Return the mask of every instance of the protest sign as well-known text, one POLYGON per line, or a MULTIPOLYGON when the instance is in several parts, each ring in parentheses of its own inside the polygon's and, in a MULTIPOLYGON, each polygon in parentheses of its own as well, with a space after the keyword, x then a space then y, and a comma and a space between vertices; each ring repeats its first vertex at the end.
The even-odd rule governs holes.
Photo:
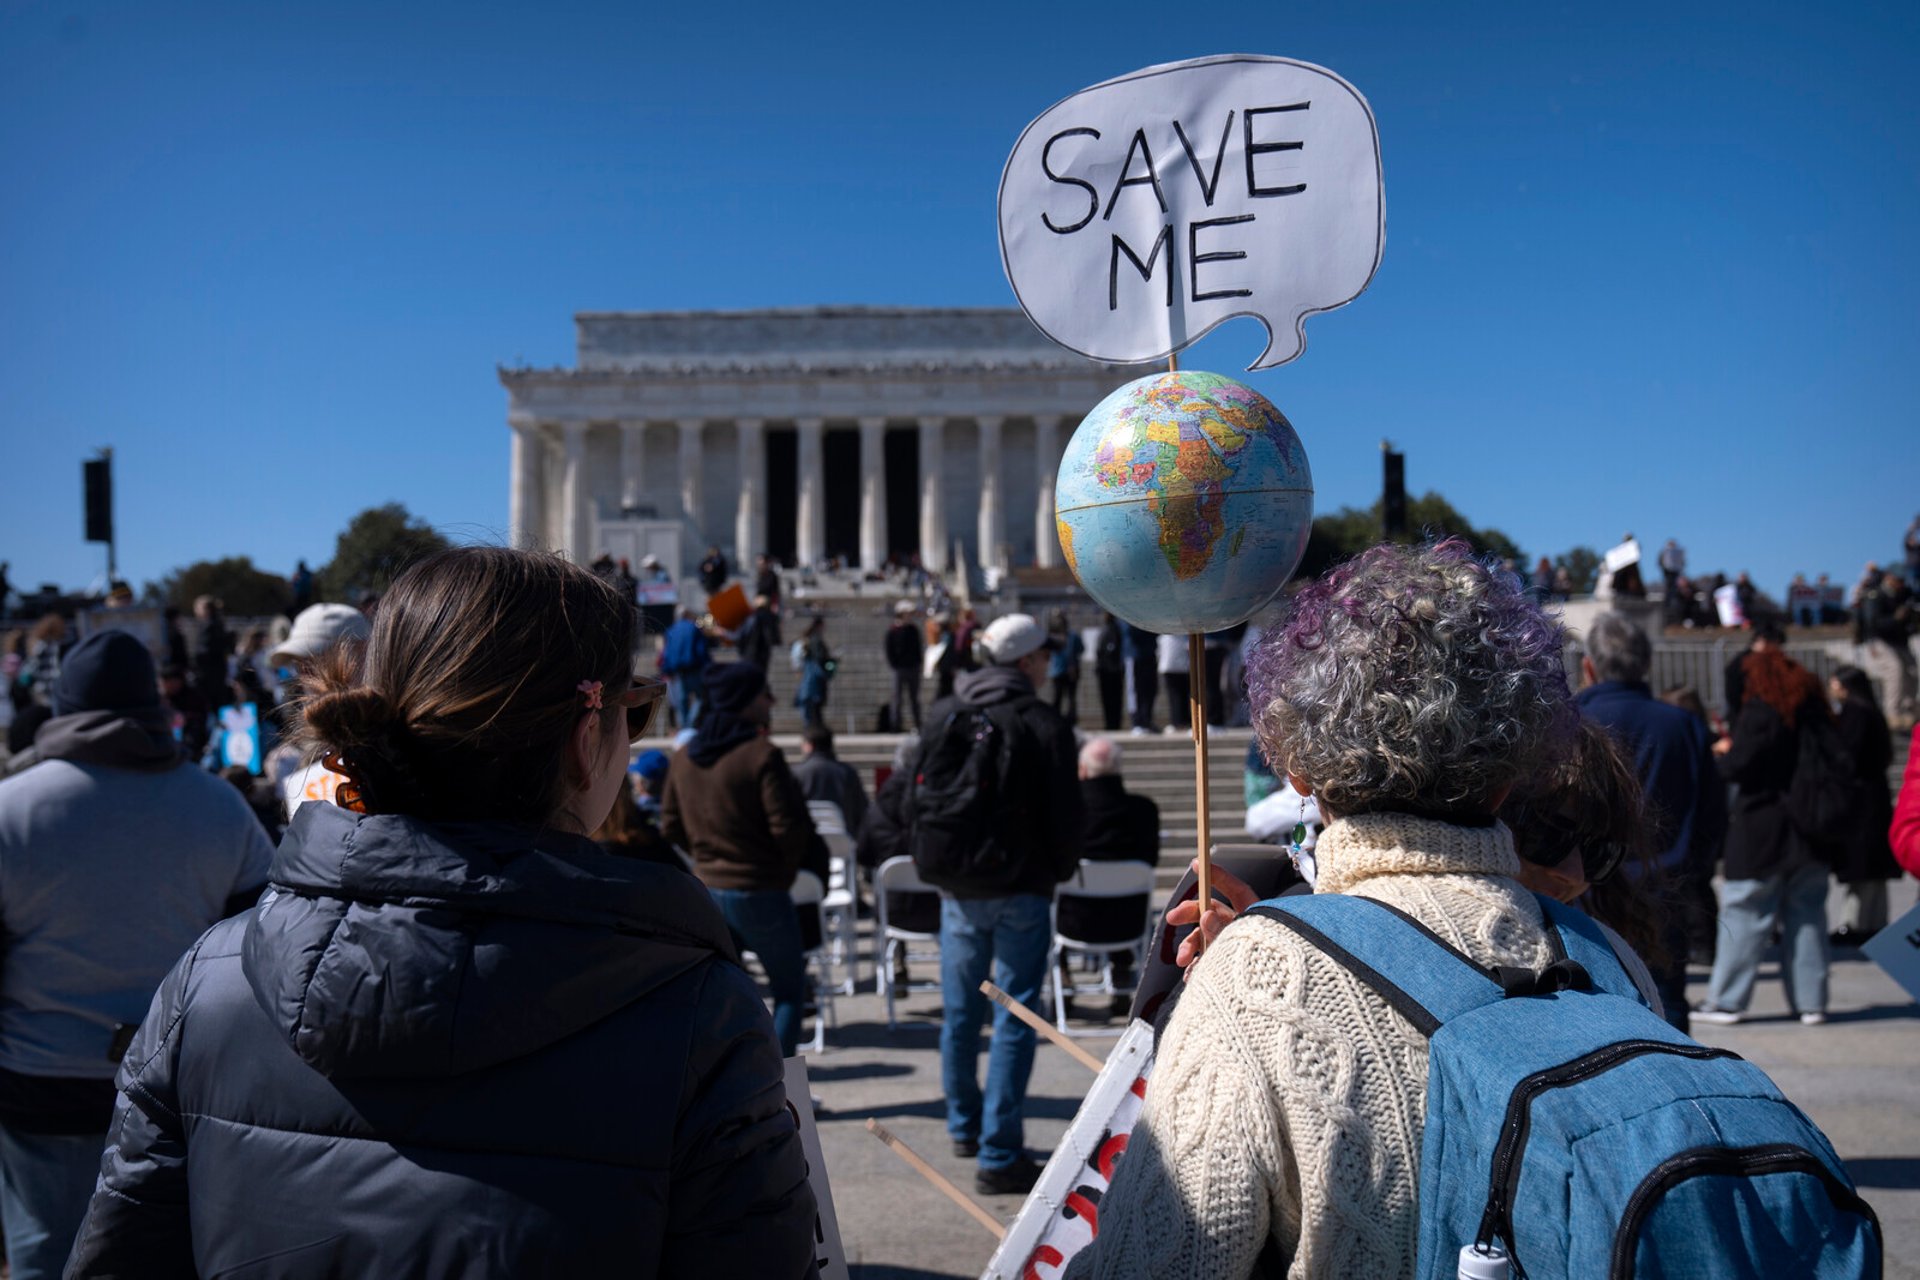
POLYGON ((257 776, 262 772, 262 759, 260 725, 255 704, 248 702, 220 706, 214 719, 218 730, 218 759, 223 767, 241 765, 257 776))
POLYGON ((804 1058, 797 1055, 785 1060, 785 1084, 789 1108, 798 1128, 809 1181, 817 1206, 815 1229, 815 1260, 821 1280, 849 1280, 849 1272, 833 1205, 827 1170, 820 1143, 817 1124, 813 1111, 804 1058))
POLYGON ((1121 363, 1167 358, 1233 316, 1258 317, 1268 330, 1270 344, 1252 368, 1289 362, 1304 349, 1304 317, 1344 305, 1365 290, 1384 246, 1384 200, 1376 125, 1366 101, 1352 85, 1324 68, 1275 56, 1223 55, 1152 67, 1080 91, 1041 114, 1021 135, 1003 171, 998 204, 1003 263, 1018 300, 1034 323, 1060 345, 1099 360, 1121 363))
POLYGON ((1879 931, 1862 946, 1861 950, 1915 998, 1920 1000, 1920 905, 1879 931))
POLYGON ((1608 573, 1613 574, 1631 565, 1637 565, 1641 558, 1641 548, 1637 540, 1630 538, 1608 550, 1603 559, 1603 566, 1608 573))
POLYGON ((1739 628, 1745 625, 1745 614, 1738 597, 1738 590, 1735 584, 1728 583, 1716 588, 1713 594, 1714 602, 1720 625, 1727 628, 1739 628))
POLYGON ((1068 1260, 1087 1246, 1098 1232, 1098 1209, 1139 1116, 1152 1063, 1154 1029, 1144 1021, 1134 1021, 1116 1044, 1096 1081, 983 1274, 982 1280, 1051 1280, 1063 1271, 1068 1260))

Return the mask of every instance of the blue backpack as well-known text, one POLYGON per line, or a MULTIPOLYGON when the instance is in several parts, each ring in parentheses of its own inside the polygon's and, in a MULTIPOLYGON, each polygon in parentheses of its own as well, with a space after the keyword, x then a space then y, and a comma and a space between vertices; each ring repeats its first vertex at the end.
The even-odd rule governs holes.
POLYGON ((1516 1280, 1604 1280, 1879 1277, 1882 1269, 1881 1227, 1823 1134, 1760 1070, 1730 1051, 1704 1046, 1679 1033, 1647 1008, 1598 925, 1582 913, 1542 897, 1556 959, 1543 973, 1482 967, 1395 908, 1352 895, 1273 898, 1251 910, 1285 925, 1352 973, 1430 1038, 1428 1094, 1421 1161, 1417 1276, 1422 1280, 1455 1280, 1464 1246, 1499 1245, 1516 1280))

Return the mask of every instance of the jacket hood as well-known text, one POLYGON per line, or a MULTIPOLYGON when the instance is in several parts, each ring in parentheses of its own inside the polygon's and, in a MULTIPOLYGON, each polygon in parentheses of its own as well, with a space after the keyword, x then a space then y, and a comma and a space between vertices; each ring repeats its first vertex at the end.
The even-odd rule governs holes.
POLYGON ((247 922, 241 965, 256 1000, 298 1055, 328 1077, 451 1076, 522 1057, 592 1025, 705 961, 738 958, 722 920, 700 882, 676 868, 619 859, 580 837, 510 823, 433 824, 402 816, 361 816, 322 802, 301 806, 275 856, 268 889, 247 922))
POLYGON ((152 708, 129 712, 94 710, 54 716, 37 729, 33 747, 38 759, 61 759, 79 763, 161 772, 182 763, 180 747, 172 735, 170 717, 164 709, 152 708))
POLYGON ((1014 666, 987 666, 977 670, 960 674, 955 680, 955 693, 959 700, 966 705, 978 707, 994 705, 1034 694, 1032 682, 1014 666))

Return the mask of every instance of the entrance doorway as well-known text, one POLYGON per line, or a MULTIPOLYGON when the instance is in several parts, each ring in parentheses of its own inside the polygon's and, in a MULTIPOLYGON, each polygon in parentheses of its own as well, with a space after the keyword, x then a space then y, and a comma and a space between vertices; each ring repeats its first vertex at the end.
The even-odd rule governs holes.
POLYGON ((796 428, 767 428, 765 435, 765 497, 767 546, 762 549, 776 562, 789 567, 794 565, 796 551, 797 513, 798 441, 796 428))
POLYGON ((888 553, 904 563, 918 552, 920 527, 919 466, 919 434, 916 427, 887 429, 883 442, 884 474, 888 553))
POLYGON ((832 429, 824 431, 823 444, 825 555, 837 557, 850 566, 859 561, 860 492, 860 438, 856 429, 832 429))

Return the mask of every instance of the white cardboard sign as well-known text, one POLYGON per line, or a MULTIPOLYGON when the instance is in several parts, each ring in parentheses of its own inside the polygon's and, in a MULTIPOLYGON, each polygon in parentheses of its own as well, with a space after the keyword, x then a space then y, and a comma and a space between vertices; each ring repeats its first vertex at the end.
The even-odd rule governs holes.
POLYGON ((1384 200, 1377 131, 1372 111, 1357 89, 1329 70, 1289 59, 1254 55, 1223 55, 1152 67, 1088 88, 1056 104, 1026 127, 1003 171, 998 206, 1003 265, 1027 316, 1057 343, 1095 359, 1123 364, 1166 358, 1233 316, 1254 316, 1267 327, 1270 345, 1251 368, 1282 365, 1302 352, 1304 317, 1344 305, 1365 289, 1380 261, 1384 243, 1384 200))
POLYGON ((1137 1019, 1114 1045, 1099 1076, 983 1274, 982 1280, 1053 1280, 1063 1272, 1068 1261, 1097 1235, 1099 1206, 1139 1116, 1153 1059, 1153 1027, 1137 1019))
POLYGON ((849 1270, 839 1231, 808 1084, 804 1057, 796 1055, 784 1060, 788 1108, 795 1120, 801 1140, 809 1182, 817 1203, 815 1258, 821 1280, 849 1280, 849 1270))
POLYGON ((1916 906, 1877 933, 1862 946, 1862 951, 1911 994, 1920 1000, 1920 906, 1916 906))

